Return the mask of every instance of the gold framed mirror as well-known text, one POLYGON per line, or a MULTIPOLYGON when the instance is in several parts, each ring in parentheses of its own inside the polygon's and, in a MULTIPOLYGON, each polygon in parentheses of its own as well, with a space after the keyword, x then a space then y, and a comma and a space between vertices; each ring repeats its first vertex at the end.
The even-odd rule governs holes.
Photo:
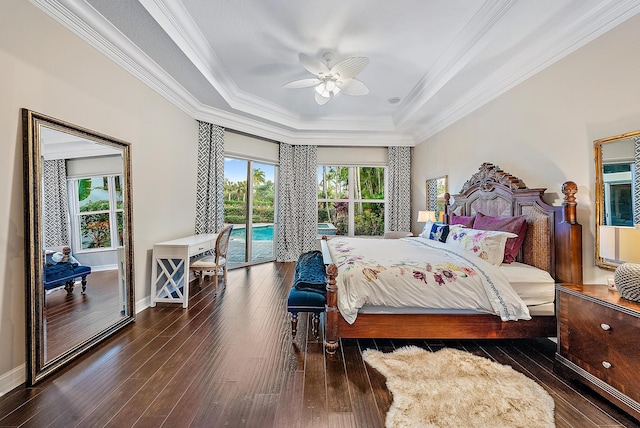
POLYGON ((618 261, 602 258, 600 226, 633 226, 640 223, 640 175, 640 130, 632 132, 605 138, 594 141, 594 152, 596 180, 595 186, 596 200, 595 249, 596 266, 613 270, 619 265, 618 261))
POLYGON ((35 384, 134 320, 133 246, 130 145, 126 142, 26 109, 22 109, 25 206, 25 271, 26 287, 27 385, 35 384))
POLYGON ((448 191, 448 175, 426 180, 426 210, 435 212, 435 221, 444 222, 444 213, 445 195, 448 191))

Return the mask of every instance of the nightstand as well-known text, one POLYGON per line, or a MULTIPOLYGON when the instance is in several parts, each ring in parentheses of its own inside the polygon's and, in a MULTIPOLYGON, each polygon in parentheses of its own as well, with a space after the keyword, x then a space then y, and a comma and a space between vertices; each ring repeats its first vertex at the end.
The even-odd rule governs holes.
POLYGON ((640 304, 621 298, 618 292, 609 290, 606 285, 588 285, 562 284, 556 286, 556 311, 558 322, 558 345, 555 368, 559 374, 582 382, 636 418, 640 420, 640 383, 637 378, 640 374, 640 304))

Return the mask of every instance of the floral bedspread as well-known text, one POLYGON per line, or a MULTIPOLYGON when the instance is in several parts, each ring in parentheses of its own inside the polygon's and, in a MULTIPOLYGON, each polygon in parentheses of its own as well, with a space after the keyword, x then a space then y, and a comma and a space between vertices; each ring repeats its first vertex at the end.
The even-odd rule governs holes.
POLYGON ((338 266, 338 307, 345 320, 350 323, 355 322, 359 308, 365 305, 400 307, 414 307, 448 309, 470 309, 500 316, 503 321, 531 319, 528 308, 512 288, 499 268, 460 248, 424 238, 408 238, 391 240, 342 237, 329 240, 328 245, 333 261, 338 266))

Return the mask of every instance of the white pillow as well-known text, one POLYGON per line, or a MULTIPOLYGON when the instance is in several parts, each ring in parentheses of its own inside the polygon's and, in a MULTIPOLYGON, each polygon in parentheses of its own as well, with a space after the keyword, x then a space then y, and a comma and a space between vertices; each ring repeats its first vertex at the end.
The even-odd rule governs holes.
POLYGON ((507 239, 517 237, 517 234, 499 231, 489 231, 466 228, 458 228, 451 230, 447 238, 447 242, 458 246, 470 252, 492 264, 498 266, 503 262, 505 246, 507 239))
POLYGON ((429 237, 433 224, 435 224, 430 221, 426 221, 422 231, 419 235, 419 237, 429 239, 429 237))

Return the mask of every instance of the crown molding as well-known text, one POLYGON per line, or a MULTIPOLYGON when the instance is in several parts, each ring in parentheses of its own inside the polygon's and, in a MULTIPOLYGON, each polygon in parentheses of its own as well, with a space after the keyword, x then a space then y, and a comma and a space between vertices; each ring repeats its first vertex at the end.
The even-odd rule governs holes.
POLYGON ((541 30, 535 48, 522 55, 517 63, 512 62, 498 69, 447 109, 440 112, 422 124, 412 136, 417 145, 429 138, 533 76, 583 46, 640 12, 640 3, 636 0, 621 0, 611 3, 616 7, 612 8, 610 2, 598 3, 578 19, 567 19, 567 24, 563 33, 552 36, 541 30))
POLYGON ((189 24, 190 19, 181 2, 169 2, 165 0, 140 0, 150 14, 185 52, 212 85, 235 111, 230 112, 204 105, 93 8, 82 0, 29 0, 35 5, 82 39, 191 117, 266 138, 293 144, 382 146, 397 145, 413 146, 429 138, 565 56, 596 38, 640 11, 639 0, 611 0, 603 2, 585 2, 585 8, 592 7, 577 19, 573 16, 566 18, 565 31, 558 36, 539 30, 532 51, 522 52, 517 62, 499 68, 450 106, 425 120, 415 123, 415 114, 478 53, 486 41, 486 35, 493 23, 505 14, 515 1, 488 0, 477 14, 478 20, 465 28, 454 41, 454 48, 439 60, 431 73, 424 77, 396 112, 395 117, 342 117, 337 119, 308 121, 279 106, 240 91, 224 69, 201 33, 189 24), (401 131, 410 123, 416 127, 411 135, 401 131))
POLYGON ((515 4, 517 0, 504 1, 500 0, 488 0, 483 5, 455 38, 451 44, 437 60, 428 73, 424 76, 407 96, 402 104, 393 115, 396 125, 401 126, 409 122, 419 109, 423 106, 472 60, 485 47, 489 40, 488 34, 494 26, 509 10, 515 4))
MULTIPOLYGON (((370 145, 414 145, 410 136, 397 133, 390 117, 373 119, 347 116, 332 120, 301 121, 300 118, 284 117, 272 114, 266 115, 254 114, 254 116, 279 124, 270 125, 250 117, 228 112, 204 105, 128 39, 85 2, 70 0, 30 0, 34 4, 83 40, 140 80, 170 102, 195 119, 211 122, 256 135, 281 141, 295 141, 299 144, 337 144, 349 142, 360 146, 365 139, 370 139, 370 145), (384 137, 375 138, 380 132, 384 137), (340 132, 330 132, 336 129, 340 132)), ((271 112, 276 110, 272 103, 267 103, 271 112)), ((244 114, 251 115, 247 110, 238 109, 244 114)), ((266 105, 263 99, 261 105, 266 105)))

